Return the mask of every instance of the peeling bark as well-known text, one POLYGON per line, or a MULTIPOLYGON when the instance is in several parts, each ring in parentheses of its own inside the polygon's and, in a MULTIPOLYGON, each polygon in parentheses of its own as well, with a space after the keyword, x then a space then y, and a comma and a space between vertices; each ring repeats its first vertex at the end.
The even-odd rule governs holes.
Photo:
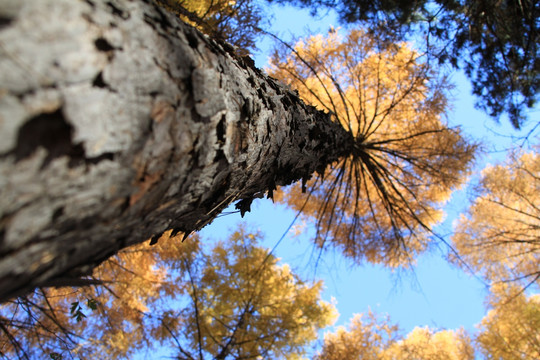
POLYGON ((0 299, 4 300, 59 279, 74 278, 87 274, 98 264, 124 247, 158 236, 168 229, 190 233, 206 225, 234 200, 242 212, 248 211, 252 199, 271 192, 275 187, 306 178, 352 150, 353 137, 325 114, 301 102, 297 95, 234 54, 226 44, 218 44, 149 1, 81 0, 0 0, 0 299))

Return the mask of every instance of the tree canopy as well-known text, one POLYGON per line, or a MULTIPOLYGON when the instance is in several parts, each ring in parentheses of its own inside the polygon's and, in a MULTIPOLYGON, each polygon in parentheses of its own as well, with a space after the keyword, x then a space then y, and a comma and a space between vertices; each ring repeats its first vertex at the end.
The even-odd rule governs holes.
POLYGON ((332 333, 325 333, 322 348, 315 356, 313 360, 328 360, 355 359, 376 360, 381 358, 383 352, 393 344, 400 339, 398 325, 391 323, 388 317, 379 316, 371 312, 364 314, 356 314, 350 321, 347 328, 340 326, 332 333))
POLYGON ((499 285, 494 288, 489 298, 489 304, 490 310, 480 323, 480 332, 476 338, 477 346, 486 359, 493 360, 520 359, 535 359, 540 358, 540 294, 528 295, 521 293, 515 297, 517 290, 505 285, 499 285), (508 301, 511 295, 513 300, 508 301))
POLYGON ((313 360, 394 360, 398 359, 413 360, 474 360, 480 352, 486 359, 495 360, 528 359, 537 359, 540 355, 539 331, 540 327, 540 300, 538 295, 527 296, 521 293, 508 303, 508 293, 515 293, 504 286, 498 286, 490 297, 490 310, 481 321, 479 332, 471 335, 462 329, 454 330, 434 330, 427 327, 416 327, 404 337, 398 327, 387 317, 378 316, 372 313, 355 315, 350 321, 348 327, 338 327, 335 332, 325 334, 322 347, 313 360))
MULTIPOLYGON (((468 176, 477 149, 458 128, 450 128, 445 121, 450 85, 432 56, 464 68, 477 82, 475 90, 483 107, 496 116, 506 111, 517 128, 523 122, 522 109, 534 103, 538 78, 537 64, 529 62, 538 49, 534 39, 537 23, 531 23, 529 13, 537 9, 537 2, 488 1, 465 3, 444 1, 341 0, 344 18, 374 23, 378 27, 347 30, 331 29, 328 34, 309 37, 274 52, 269 72, 297 91, 297 96, 270 79, 258 83, 261 73, 239 57, 239 74, 251 74, 247 79, 231 79, 211 69, 198 71, 203 59, 228 69, 225 60, 237 56, 221 47, 192 32, 179 33, 155 7, 141 12, 161 17, 162 33, 147 29, 152 35, 176 34, 202 57, 186 66, 198 70, 170 81, 174 70, 160 63, 156 79, 169 79, 167 90, 147 94, 153 111, 143 116, 157 130, 129 166, 140 165, 135 180, 129 176, 125 184, 135 183, 138 190, 109 203, 115 211, 100 214, 116 230, 114 215, 138 212, 132 219, 169 225, 173 220, 155 212, 151 222, 147 206, 133 207, 145 196, 165 200, 156 211, 173 207, 177 183, 170 182, 155 188, 179 161, 170 148, 185 146, 180 154, 200 152, 190 160, 205 170, 227 168, 234 156, 242 157, 238 172, 209 178, 213 190, 190 202, 205 215, 184 214, 195 226, 184 233, 180 227, 153 236, 149 242, 115 252, 127 243, 125 235, 98 259, 116 253, 85 277, 52 278, 46 285, 73 285, 61 288, 41 287, 31 293, 9 301, 0 307, 0 355, 7 357, 32 358, 128 358, 165 349, 178 359, 300 359, 309 354, 316 359, 389 359, 470 360, 479 351, 488 359, 539 358, 540 300, 531 290, 539 288, 540 158, 536 152, 513 152, 506 163, 485 168, 471 209, 459 219, 454 237, 455 261, 476 271, 492 284, 487 313, 476 336, 461 330, 415 328, 405 336, 389 318, 369 313, 352 317, 349 325, 326 334, 315 355, 307 350, 318 337, 319 330, 333 323, 338 314, 333 304, 322 300, 322 281, 305 281, 267 249, 257 245, 263 235, 240 228, 227 239, 206 247, 190 230, 201 227, 243 190, 250 195, 236 204, 243 216, 256 196, 274 197, 276 174, 291 170, 278 160, 268 166, 277 171, 259 190, 241 188, 256 171, 249 170, 271 152, 284 153, 280 159, 300 159, 303 181, 275 195, 317 223, 315 244, 324 249, 331 243, 356 263, 367 261, 393 267, 410 265, 428 246, 435 226, 444 218, 443 205, 468 176), (291 118, 306 117, 301 108, 319 115, 305 121, 303 129, 272 115, 278 100, 288 109, 291 101, 298 104, 291 118), (414 49, 403 34, 421 28, 438 42, 424 52, 414 49), (193 141, 184 141, 188 128, 160 127, 182 117, 195 119, 194 130, 215 122, 209 131, 201 131, 193 141), (232 98, 214 97, 214 87, 245 81, 261 103, 241 90, 232 98), (190 88, 187 102, 195 108, 180 114, 164 98, 183 86, 190 88), (330 169, 314 165, 313 156, 290 156, 327 146, 333 149, 330 169), (251 139, 277 137, 279 146, 262 149, 251 163, 242 151, 252 146, 251 139), (270 120, 255 130, 247 129, 254 116, 266 111, 270 120), (238 108, 238 118, 227 118, 231 111, 221 107, 226 102, 238 108), (326 142, 338 128, 345 150, 335 149, 338 136, 326 142), (245 183, 232 190, 225 187, 241 175, 245 183), (332 120, 300 102, 298 96, 309 104, 330 114, 332 120), (456 58, 461 49, 469 53, 470 60, 456 58), (201 140, 209 132, 217 141, 201 140), (140 166, 145 155, 153 161, 140 166), (261 90, 274 89, 271 97, 261 90), (526 34, 517 42, 519 30, 526 34), (317 176, 309 177, 316 166, 317 176)), ((263 16, 253 1, 224 1, 154 0, 214 38, 231 42, 241 55, 251 51, 263 16)), ((47 140, 41 148, 1 154, 0 159, 41 167, 47 181, 65 162, 71 179, 92 172, 91 161, 115 164, 116 152, 101 159, 84 158, 84 147, 55 149, 47 140), (84 167, 70 164, 82 150, 84 167)), ((123 57, 122 41, 111 45, 118 24, 109 22, 111 33, 89 43, 104 57, 95 57, 104 62, 123 57)), ((27 115, 38 133, 50 121, 71 139, 71 128, 59 107, 52 113, 27 115)), ((34 219, 48 217, 73 231, 77 227, 63 218, 68 211, 61 207, 44 215, 33 208, 34 219)), ((120 86, 109 77, 112 72, 102 71, 92 80, 92 91, 120 86)), ((130 17, 110 1, 99 8, 111 18, 130 17)), ((53 256, 38 249, 31 266, 47 266, 53 256)), ((31 93, 25 110, 53 105, 31 93)), ((13 245, 19 238, 0 230, 2 245, 13 245)), ((27 235, 23 215, 16 224, 17 235, 27 235)), ((189 183, 188 195, 208 185, 189 183)), ((12 100, 15 96, 0 93, 0 106, 12 100)), ((91 228, 89 217, 76 226, 81 230, 91 228)), ((164 59, 158 56, 138 59, 156 64, 164 59)), ((28 201, 14 190, 11 202, 28 201)), ((335 0, 319 0, 310 3, 332 5, 335 0)), ((56 232, 41 228, 35 231, 50 236, 56 232)), ((69 256, 81 249, 70 243, 69 256)), ((27 196, 33 188, 28 185, 20 192, 27 196)), ((84 22, 97 26, 86 12, 84 22)), ((107 183, 108 192, 117 192, 116 187, 107 183)), ((13 220, 9 211, 2 225, 13 220)), ((2 247, 2 257, 13 249, 2 247)), ((105 177, 110 167, 97 175, 105 177)), ((96 7, 90 0, 83 6, 96 7)))
POLYGON ((255 42, 262 28, 268 21, 264 16, 260 5, 254 1, 246 0, 154 0, 160 5, 176 13, 185 21, 193 25, 206 34, 216 40, 225 41, 232 45, 236 53, 243 56, 247 56, 257 48, 255 42))
POLYGON ((392 42, 408 38, 423 44, 430 56, 444 63, 449 63, 456 68, 463 68, 470 79, 477 102, 477 106, 497 120, 503 114, 508 115, 513 126, 518 129, 527 119, 526 112, 537 104, 540 81, 540 68, 537 61, 540 56, 540 34, 538 18, 540 11, 540 2, 536 0, 519 1, 515 0, 450 1, 428 0, 405 1, 401 0, 271 0, 282 3, 287 2, 311 8, 314 12, 324 7, 335 9, 345 23, 359 23, 368 28, 381 39, 392 42))
POLYGON ((397 325, 393 325, 388 317, 382 317, 369 312, 367 316, 360 314, 355 315, 351 320, 347 330, 341 326, 333 333, 325 334, 323 346, 319 353, 315 356, 314 360, 338 360, 342 359, 353 360, 392 360, 397 359, 414 360, 418 359, 429 360, 473 360, 475 352, 469 337, 464 331, 441 330, 437 331, 427 328, 414 328, 405 338, 401 333, 397 325))
POLYGON ((96 269, 93 276, 103 282, 100 286, 79 288, 41 289, 30 295, 4 304, 1 309, 0 330, 3 334, 0 349, 0 354, 22 358, 45 358, 51 355, 66 358, 130 358, 139 351, 148 353, 160 345, 172 351, 178 359, 246 359, 262 357, 266 359, 298 358, 317 337, 317 330, 331 324, 337 315, 334 306, 321 299, 322 282, 304 282, 286 265, 278 264, 278 260, 265 249, 256 245, 262 235, 239 229, 225 242, 218 242, 211 248, 203 248, 196 235, 181 243, 180 238, 169 238, 165 235, 160 243, 150 249, 147 244, 125 250, 96 269))
POLYGON ((352 30, 343 35, 333 29, 326 35, 317 35, 298 41, 294 48, 285 48, 275 51, 271 59, 270 74, 295 88, 304 101, 328 112, 354 136, 356 145, 354 153, 336 163, 326 172, 307 182, 310 188, 308 201, 301 193, 306 191, 306 184, 295 186, 284 195, 287 202, 305 215, 316 219, 318 231, 315 241, 318 246, 325 247, 328 240, 357 262, 365 260, 395 267, 412 262, 416 255, 426 249, 431 233, 431 227, 442 219, 441 205, 448 199, 452 191, 464 182, 477 147, 465 139, 459 129, 448 127, 444 119, 447 103, 448 82, 435 69, 422 61, 422 55, 415 51, 406 43, 384 44, 374 35, 362 30, 352 30))
POLYGON ((467 214, 461 215, 452 239, 454 246, 463 260, 490 283, 512 283, 523 288, 533 285, 537 290, 540 286, 540 157, 538 153, 513 151, 505 163, 487 167, 482 173, 482 178, 476 190, 476 196, 467 214))
POLYGON ((142 245, 125 250, 96 269, 93 280, 101 279, 102 283, 94 287, 49 289, 40 289, 33 294, 2 305, 0 309, 0 352, 3 356, 22 359, 41 358, 63 359, 76 358, 122 358, 168 352, 178 359, 300 359, 309 354, 313 360, 393 360, 397 359, 454 360, 472 360, 479 351, 488 359, 508 360, 517 358, 534 359, 539 356, 540 303, 537 295, 526 295, 503 285, 495 286, 489 298, 489 311, 481 322, 478 334, 469 334, 462 329, 446 330, 417 327, 405 335, 389 317, 370 313, 353 315, 347 327, 339 326, 332 332, 327 332, 319 345, 309 353, 309 348, 319 336, 318 331, 333 323, 337 314, 333 305, 321 299, 322 282, 304 282, 287 265, 281 263, 266 249, 257 245, 262 235, 240 228, 224 242, 219 241, 210 246, 203 246, 196 235, 182 242, 165 234, 155 246, 142 245))

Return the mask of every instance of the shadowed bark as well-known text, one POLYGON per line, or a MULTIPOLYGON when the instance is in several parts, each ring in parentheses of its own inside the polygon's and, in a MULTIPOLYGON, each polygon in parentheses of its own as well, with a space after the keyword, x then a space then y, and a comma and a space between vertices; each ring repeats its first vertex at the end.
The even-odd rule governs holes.
POLYGON ((226 44, 218 44, 182 22, 150 1, 0 0, 0 301, 21 294, 37 286, 58 285, 89 273, 98 264, 122 248, 161 234, 168 229, 188 234, 206 225, 230 203, 236 201, 241 213, 248 211, 252 198, 271 194, 276 186, 307 178, 315 171, 321 171, 330 163, 351 153, 354 146, 353 136, 324 114, 301 102, 297 95, 256 69, 249 59, 237 58, 226 44))

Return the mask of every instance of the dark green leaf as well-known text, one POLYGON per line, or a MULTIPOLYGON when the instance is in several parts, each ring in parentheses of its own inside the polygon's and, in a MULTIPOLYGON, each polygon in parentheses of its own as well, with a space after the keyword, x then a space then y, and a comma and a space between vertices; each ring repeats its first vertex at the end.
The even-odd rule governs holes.
POLYGON ((96 309, 97 311, 97 303, 95 299, 87 299, 87 305, 89 309, 90 307, 90 309, 95 311, 96 309))

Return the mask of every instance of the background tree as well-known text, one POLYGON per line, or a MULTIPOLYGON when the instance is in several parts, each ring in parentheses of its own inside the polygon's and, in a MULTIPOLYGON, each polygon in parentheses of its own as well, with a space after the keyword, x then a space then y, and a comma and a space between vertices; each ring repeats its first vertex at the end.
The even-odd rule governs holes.
POLYGON ((463 330, 455 331, 448 330, 434 331, 428 328, 415 328, 404 338, 400 333, 397 325, 391 325, 389 318, 380 318, 370 312, 365 321, 363 315, 355 315, 348 326, 348 330, 340 326, 334 333, 325 334, 322 350, 315 356, 314 360, 338 359, 357 360, 392 360, 399 359, 448 360, 474 360, 474 352, 470 339, 463 330))
POLYGON ((270 359, 295 358, 304 353, 304 347, 317 337, 317 330, 332 323, 335 315, 335 310, 331 304, 321 301, 322 282, 310 284, 303 281, 293 274, 287 265, 280 266, 268 250, 256 247, 257 234, 248 234, 242 230, 237 232, 226 242, 217 244, 209 254, 202 253, 194 254, 192 260, 188 260, 190 255, 186 253, 181 261, 175 260, 180 278, 187 285, 185 294, 189 295, 190 305, 181 316, 186 326, 180 326, 176 329, 178 337, 184 337, 191 345, 190 357, 182 351, 181 358, 199 358, 198 354, 203 353, 203 358, 223 359, 228 358, 261 358, 270 359))
POLYGON ((340 326, 332 333, 325 333, 322 349, 315 355, 314 360, 340 360, 344 359, 351 360, 357 359, 368 360, 375 360, 380 359, 384 351, 392 344, 400 339, 399 330, 397 325, 391 323, 388 317, 384 318, 375 314, 370 311, 368 314, 357 314, 351 319, 347 328, 340 326))
POLYGON ((454 246, 463 260, 471 266, 473 270, 478 272, 490 283, 513 283, 522 289, 532 285, 538 290, 540 284, 540 271, 538 266, 540 262, 540 155, 534 152, 526 153, 516 151, 511 153, 505 163, 487 167, 482 174, 482 178, 476 192, 477 196, 466 215, 461 216, 457 225, 455 234, 452 238, 454 246))
POLYGON ((403 339, 392 344, 383 354, 380 359, 395 360, 393 359, 414 360, 418 359, 427 360, 475 360, 475 351, 471 343, 471 340, 464 330, 445 330, 435 331, 426 327, 422 328, 416 327, 403 339))
POLYGON ((43 289, 31 295, 2 306, 0 327, 4 335, 0 344, 1 354, 23 358, 44 358, 53 355, 66 358, 131 358, 136 352, 150 352, 158 343, 171 349, 179 359, 272 358, 295 358, 304 353, 306 346, 317 337, 317 330, 333 323, 336 313, 332 305, 321 300, 322 282, 308 283, 298 278, 287 265, 279 265, 278 260, 265 249, 257 246, 260 235, 249 233, 241 229, 233 234, 227 242, 219 242, 209 250, 203 249, 196 235, 185 241, 165 236, 156 247, 149 248, 147 244, 127 249, 110 259, 95 270, 94 276, 105 282, 101 286, 81 288, 43 289), (87 306, 95 307, 96 311, 92 313, 87 306))
POLYGON ((240 55, 247 56, 256 49, 255 41, 261 31, 261 27, 268 23, 269 19, 263 17, 263 10, 260 3, 248 0, 155 0, 158 4, 179 14, 183 21, 185 21, 195 26, 201 31, 215 39, 226 41, 235 47, 235 52, 240 55))
POLYGON ((425 39, 424 44, 430 55, 442 62, 448 62, 456 68, 463 67, 470 78, 474 93, 477 97, 477 106, 486 111, 496 119, 506 112, 515 128, 519 128, 526 119, 526 109, 534 107, 537 102, 540 83, 540 69, 538 65, 540 37, 538 17, 540 12, 540 2, 536 0, 506 0, 502 1, 494 0, 471 1, 423 0, 409 1, 397 0, 271 0, 278 2, 288 2, 309 7, 316 11, 324 7, 336 9, 342 20, 347 23, 359 23, 372 30, 375 35, 390 42, 400 41, 406 38, 413 38, 418 43, 425 39))
POLYGON ((276 51, 271 59, 270 74, 297 89, 301 98, 320 109, 327 111, 354 136, 356 142, 353 154, 336 162, 326 174, 321 173, 310 183, 309 201, 300 195, 307 187, 296 186, 286 192, 285 200, 304 215, 316 218, 318 228, 316 244, 322 248, 328 240, 357 262, 364 260, 394 266, 407 264, 428 245, 431 227, 442 219, 441 205, 449 198, 451 192, 463 182, 474 155, 475 147, 464 139, 459 129, 448 127, 443 118, 447 105, 446 91, 449 87, 445 79, 440 77, 435 68, 421 61, 422 56, 405 43, 385 44, 374 35, 361 30, 353 30, 342 36, 332 29, 326 36, 319 35, 298 41, 291 53, 287 48, 276 51))
POLYGON ((493 117, 498 118, 502 114, 506 113, 514 127, 518 129, 527 120, 526 109, 536 107, 540 86, 540 23, 538 19, 540 15, 540 0, 507 0, 503 1, 483 0, 481 1, 469 1, 455 10, 458 25, 452 48, 444 55, 454 63, 462 64, 471 81, 473 92, 478 98, 477 106, 493 117), (457 57, 464 51, 469 57, 457 57))
POLYGON ((518 296, 512 295, 519 291, 508 286, 495 286, 489 300, 491 309, 483 319, 480 325, 480 332, 476 338, 476 343, 485 357, 490 360, 523 359, 540 359, 540 295, 538 294, 528 296, 521 292, 518 296), (508 301, 511 295, 513 300, 508 301))
POLYGON ((2 337, 0 352, 10 358, 46 358, 56 354, 58 358, 130 358, 139 350, 152 347, 151 331, 154 325, 147 318, 153 310, 159 313, 160 297, 165 288, 170 292, 178 290, 178 285, 166 282, 166 272, 157 262, 157 254, 145 244, 127 249, 112 257, 94 270, 93 278, 84 280, 95 286, 79 286, 74 282, 73 287, 51 288, 40 288, 32 293, 4 303, 0 309, 2 337))

